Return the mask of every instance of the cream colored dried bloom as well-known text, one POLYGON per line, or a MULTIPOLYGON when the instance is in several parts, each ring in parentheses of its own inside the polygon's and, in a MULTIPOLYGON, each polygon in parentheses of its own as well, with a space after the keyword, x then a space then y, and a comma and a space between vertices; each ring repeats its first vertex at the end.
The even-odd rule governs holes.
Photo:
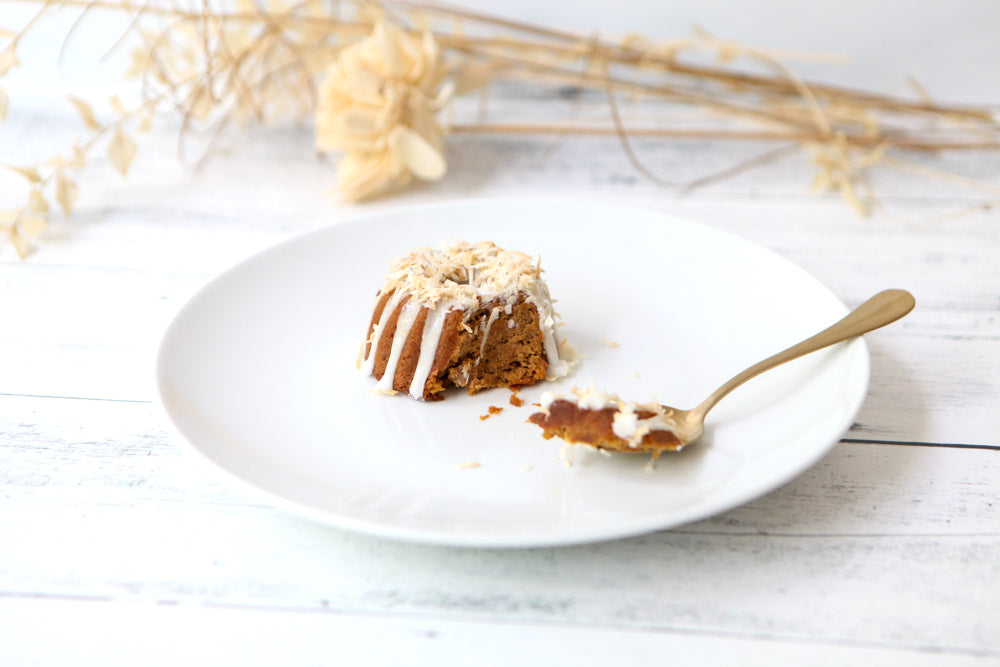
POLYGON ((345 153, 339 165, 338 185, 346 200, 361 200, 404 186, 412 176, 426 180, 435 180, 443 176, 446 167, 443 155, 443 130, 435 117, 450 93, 442 85, 445 69, 439 48, 429 32, 419 36, 406 33, 397 26, 378 21, 369 37, 341 51, 335 62, 330 65, 320 86, 316 123, 316 146, 323 151, 333 150, 345 153))

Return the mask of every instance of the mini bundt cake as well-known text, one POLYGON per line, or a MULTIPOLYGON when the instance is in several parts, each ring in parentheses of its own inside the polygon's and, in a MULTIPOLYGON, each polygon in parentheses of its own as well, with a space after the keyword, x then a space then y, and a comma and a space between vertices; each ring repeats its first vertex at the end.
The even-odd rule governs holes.
POLYGON ((417 399, 439 400, 448 386, 464 387, 469 394, 492 387, 529 385, 544 379, 553 379, 568 374, 570 363, 561 358, 554 330, 556 316, 539 266, 525 253, 504 250, 489 241, 472 244, 462 242, 437 248, 423 247, 411 251, 393 261, 382 288, 378 292, 360 359, 360 370, 377 378, 376 389, 387 393, 404 392, 417 399))

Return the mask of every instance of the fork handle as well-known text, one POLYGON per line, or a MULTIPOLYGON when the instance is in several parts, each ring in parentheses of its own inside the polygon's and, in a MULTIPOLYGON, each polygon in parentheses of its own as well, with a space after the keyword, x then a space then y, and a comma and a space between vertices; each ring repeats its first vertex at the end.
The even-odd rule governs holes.
POLYGON ((910 312, 915 307, 915 300, 912 294, 907 291, 899 289, 887 289, 873 296, 860 305, 839 321, 820 332, 746 369, 727 381, 691 412, 698 412, 702 418, 724 397, 736 388, 752 378, 777 366, 805 355, 871 331, 896 321, 910 312))

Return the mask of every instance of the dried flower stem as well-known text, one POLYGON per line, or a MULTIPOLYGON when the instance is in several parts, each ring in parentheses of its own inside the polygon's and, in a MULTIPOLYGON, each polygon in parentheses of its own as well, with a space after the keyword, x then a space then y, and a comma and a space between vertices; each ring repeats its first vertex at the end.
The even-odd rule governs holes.
MULTIPOLYGON (((602 91, 610 85, 613 89, 632 94, 641 93, 664 100, 692 104, 731 115, 803 128, 811 127, 809 121, 800 114, 784 112, 766 108, 754 107, 723 99, 712 98, 706 94, 670 86, 657 85, 611 77, 598 76, 587 72, 580 72, 528 60, 489 54, 489 59, 500 66, 519 69, 507 69, 499 78, 574 86, 602 91)), ((462 47, 456 47, 461 51, 467 51, 462 47)))
MULTIPOLYGON (((820 142, 825 140, 824 136, 815 132, 799 132, 735 130, 628 127, 627 134, 634 137, 653 138, 716 140, 795 142, 801 143, 820 142)), ((585 136, 615 136, 618 132, 615 127, 558 123, 456 123, 448 126, 451 134, 509 134, 513 135, 562 134, 585 136)), ((956 150, 1000 150, 1000 141, 988 142, 977 142, 934 140, 923 140, 907 137, 851 135, 843 135, 847 144, 869 147, 885 144, 899 148, 927 151, 956 150)))
MULTIPOLYGON (((347 152, 340 163, 341 181, 353 196, 372 196, 402 185, 412 176, 435 178, 444 173, 443 130, 435 116, 449 96, 444 63, 460 92, 481 88, 479 122, 455 122, 445 129, 452 134, 548 134, 617 137, 635 169, 654 181, 666 184, 642 164, 629 142, 632 137, 771 142, 780 147, 698 182, 704 182, 771 161, 794 145, 808 150, 818 171, 815 188, 835 191, 862 213, 878 203, 864 176, 878 164, 963 186, 970 184, 886 155, 888 150, 1000 150, 1000 121, 994 108, 936 103, 923 92, 914 100, 804 80, 782 62, 788 58, 832 60, 834 56, 774 51, 711 38, 708 34, 653 43, 631 35, 620 42, 420 0, 356 1, 357 19, 342 20, 335 11, 317 12, 311 0, 278 7, 279 0, 253 0, 234 10, 215 10, 209 0, 181 4, 173 0, 0 0, 36 4, 39 10, 0 49, 0 76, 16 64, 17 41, 54 8, 79 10, 59 51, 60 59, 70 37, 90 10, 112 10, 128 15, 128 26, 107 53, 126 46, 129 37, 141 37, 144 46, 133 53, 132 73, 139 77, 140 104, 129 111, 113 104, 115 119, 99 124, 86 101, 71 99, 91 134, 85 142, 74 146, 73 160, 59 156, 33 167, 10 167, 29 180, 28 203, 13 212, 0 213, 0 221, 20 254, 48 207, 42 190, 51 187, 68 214, 76 189, 66 173, 82 168, 86 155, 99 141, 109 139, 108 159, 124 174, 136 148, 130 132, 160 111, 179 115, 178 154, 185 160, 187 138, 198 133, 208 138, 204 160, 226 128, 248 119, 263 125, 284 116, 306 117, 320 111, 328 115, 319 131, 324 147, 347 152), (547 94, 553 85, 603 95, 608 123, 488 121, 490 83, 507 81, 535 86, 547 94), (619 98, 653 100, 696 110, 700 119, 723 118, 726 124, 715 128, 628 122, 619 109, 619 98), (319 83, 340 60, 339 80, 318 91, 319 83), (494 32, 487 36, 470 36, 464 23, 494 32), (700 64, 706 55, 718 58, 715 65, 700 64)), ((0 89, 0 121, 9 103, 0 89)), ((994 193, 997 186, 977 184, 994 193)))
MULTIPOLYGON (((608 62, 628 65, 655 64, 674 73, 687 75, 699 80, 711 79, 729 85, 737 85, 747 89, 759 88, 781 93, 790 93, 798 87, 785 77, 770 77, 705 66, 697 66, 680 62, 675 58, 623 47, 577 34, 435 3, 415 2, 411 0, 386 0, 386 4, 401 6, 414 10, 467 19, 485 24, 553 39, 569 45, 511 39, 503 41, 513 49, 531 50, 548 49, 563 57, 579 54, 579 45, 585 43, 589 54, 608 62)), ((832 100, 861 102, 868 106, 887 110, 914 111, 968 118, 985 122, 995 127, 997 123, 992 112, 986 109, 965 106, 933 104, 927 101, 915 102, 899 99, 886 95, 839 86, 809 82, 803 82, 816 97, 832 100)), ((670 44, 677 51, 692 47, 717 48, 720 43, 708 40, 671 40, 670 44)), ((770 58, 781 57, 801 58, 803 54, 752 49, 756 55, 770 58)), ((451 34, 450 38, 467 41, 466 49, 478 44, 486 46, 496 43, 489 40, 479 40, 451 34)))

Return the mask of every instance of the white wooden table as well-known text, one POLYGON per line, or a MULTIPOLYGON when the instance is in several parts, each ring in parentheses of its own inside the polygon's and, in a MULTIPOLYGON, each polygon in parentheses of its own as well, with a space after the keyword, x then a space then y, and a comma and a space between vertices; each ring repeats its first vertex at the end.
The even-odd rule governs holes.
MULTIPOLYGON (((417 187, 389 201, 389 205, 477 196, 551 195, 644 206, 729 231, 775 250, 813 272, 850 306, 887 286, 911 289, 919 305, 904 321, 867 336, 873 365, 870 391, 856 422, 826 457, 791 483, 740 508, 681 528, 625 540, 575 547, 523 550, 461 549, 398 543, 318 525, 270 506, 180 450, 153 398, 154 352, 167 321, 199 286, 236 261, 289 236, 349 217, 359 208, 338 205, 330 192, 334 172, 312 155, 310 129, 289 127, 248 134, 197 173, 177 165, 169 127, 145 140, 127 183, 99 168, 87 175, 75 218, 47 231, 41 250, 22 263, 7 246, 0 250, 0 665, 28 664, 575 664, 998 664, 1000 655, 1000 225, 993 209, 934 219, 990 200, 988 195, 888 173, 875 184, 887 209, 863 220, 837 198, 806 193, 812 172, 799 154, 681 196, 638 178, 613 139, 454 137, 449 142, 450 177, 437 185, 417 187)), ((35 105, 0 125, 0 158, 15 163, 70 142, 78 127, 71 110, 36 91, 35 105)), ((637 142, 637 149, 657 172, 681 180, 712 172, 766 147, 689 142, 677 145, 637 142)), ((927 164, 1000 183, 998 155, 938 155, 927 164)))

